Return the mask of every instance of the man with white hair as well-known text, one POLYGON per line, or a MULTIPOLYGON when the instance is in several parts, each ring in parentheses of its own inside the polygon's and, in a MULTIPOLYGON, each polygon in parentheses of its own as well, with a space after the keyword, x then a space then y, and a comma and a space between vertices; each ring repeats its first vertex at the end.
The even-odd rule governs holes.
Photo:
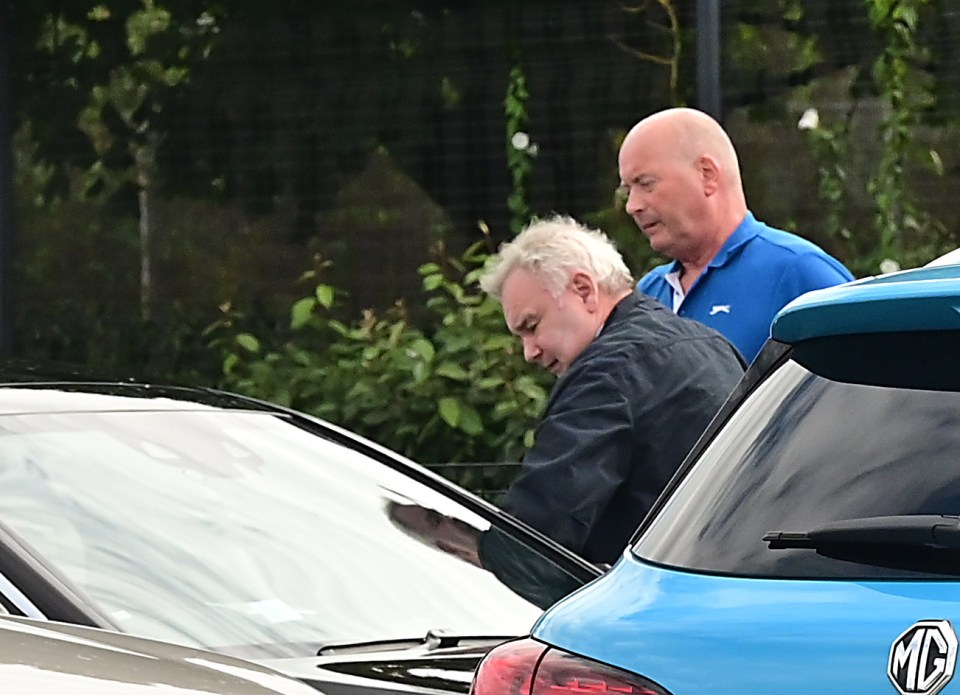
POLYGON ((620 254, 606 236, 565 216, 534 222, 498 251, 479 282, 483 290, 500 300, 508 329, 521 339, 525 360, 539 364, 559 377, 552 390, 532 448, 524 458, 521 473, 505 494, 500 505, 507 511, 591 561, 608 564, 618 558, 647 511, 742 375, 744 365, 737 351, 719 333, 695 321, 678 317, 658 302, 634 291, 634 281, 620 254))

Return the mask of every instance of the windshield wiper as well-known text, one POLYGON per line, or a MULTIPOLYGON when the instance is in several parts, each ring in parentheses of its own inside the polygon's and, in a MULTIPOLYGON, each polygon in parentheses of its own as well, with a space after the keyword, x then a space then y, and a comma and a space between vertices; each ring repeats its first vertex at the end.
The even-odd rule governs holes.
POLYGON ((324 656, 336 654, 392 651, 402 649, 409 649, 419 647, 431 651, 439 649, 446 649, 473 643, 497 643, 511 639, 517 635, 500 636, 486 635, 471 636, 458 634, 442 628, 428 630, 425 636, 420 638, 394 639, 368 641, 364 642, 350 642, 330 643, 321 645, 317 652, 317 656, 324 656))
POLYGON ((771 550, 796 548, 807 548, 818 549, 826 546, 849 545, 892 545, 918 547, 945 550, 960 550, 960 515, 899 515, 851 519, 827 523, 805 532, 774 531, 765 534, 761 540, 768 543, 771 550))

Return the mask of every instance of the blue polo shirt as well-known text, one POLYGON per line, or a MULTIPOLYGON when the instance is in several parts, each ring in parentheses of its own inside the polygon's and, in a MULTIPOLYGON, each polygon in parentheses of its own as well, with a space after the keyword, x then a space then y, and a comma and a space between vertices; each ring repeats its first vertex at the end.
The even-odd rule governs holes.
POLYGON ((676 261, 657 267, 640 279, 638 289, 676 311, 680 315, 700 321, 721 333, 737 347, 748 362, 753 360, 768 337, 773 319, 777 312, 793 299, 806 292, 843 283, 853 279, 851 273, 837 260, 808 240, 757 221, 749 211, 744 219, 698 278, 677 308, 674 301, 675 289, 681 265, 676 261))

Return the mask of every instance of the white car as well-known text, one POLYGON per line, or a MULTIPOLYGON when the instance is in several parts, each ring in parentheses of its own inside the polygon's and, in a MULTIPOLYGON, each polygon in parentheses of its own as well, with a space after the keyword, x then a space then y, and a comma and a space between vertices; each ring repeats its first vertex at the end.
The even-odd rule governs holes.
POLYGON ((960 264, 960 247, 939 257, 928 263, 925 267, 934 267, 960 264))

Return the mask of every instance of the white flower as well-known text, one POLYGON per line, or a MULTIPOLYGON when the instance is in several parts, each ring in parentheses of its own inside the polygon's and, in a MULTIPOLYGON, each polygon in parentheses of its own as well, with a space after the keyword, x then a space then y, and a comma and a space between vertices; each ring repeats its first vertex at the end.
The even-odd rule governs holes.
POLYGON ((527 133, 518 130, 511 138, 511 145, 517 150, 526 150, 530 145, 530 139, 527 133))
POLYGON ((896 260, 887 258, 882 261, 879 265, 879 269, 882 274, 886 274, 896 272, 901 270, 901 266, 896 260))
POLYGON ((816 108, 811 107, 805 110, 797 124, 798 129, 803 130, 816 130, 819 126, 819 114, 816 108))

